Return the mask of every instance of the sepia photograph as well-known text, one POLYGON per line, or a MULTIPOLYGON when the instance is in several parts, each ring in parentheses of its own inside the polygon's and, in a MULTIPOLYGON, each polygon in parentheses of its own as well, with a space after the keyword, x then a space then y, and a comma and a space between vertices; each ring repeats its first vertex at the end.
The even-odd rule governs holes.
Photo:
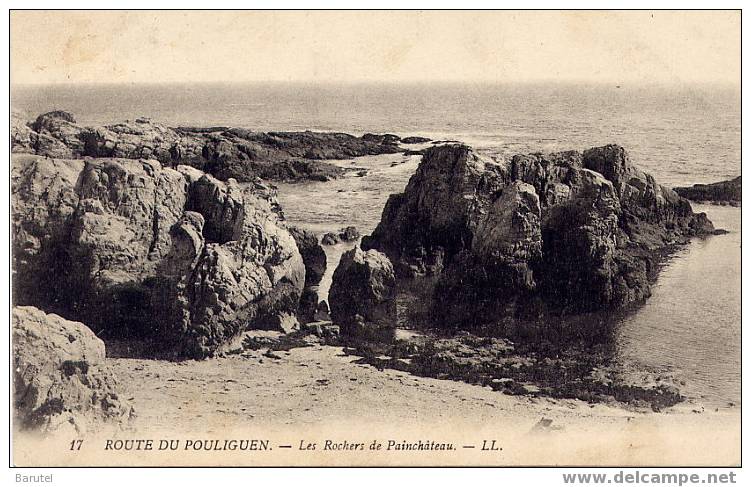
MULTIPOLYGON (((9 14, 9 263, 10 463, 12 467, 615 467, 723 467, 741 467, 741 10, 34 10, 10 9, 9 14)), ((714 483, 702 471, 693 483, 714 483)))

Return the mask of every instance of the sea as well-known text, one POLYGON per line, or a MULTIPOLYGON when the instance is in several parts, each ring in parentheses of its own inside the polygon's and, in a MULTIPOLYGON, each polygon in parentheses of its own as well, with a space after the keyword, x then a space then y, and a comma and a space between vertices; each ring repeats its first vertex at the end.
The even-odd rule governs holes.
MULTIPOLYGON (((632 161, 668 187, 725 180, 741 174, 741 110, 739 86, 721 85, 574 84, 568 83, 445 84, 427 83, 399 84, 313 84, 280 82, 276 83, 158 84, 114 84, 18 86, 11 90, 11 109, 32 119, 38 114, 55 109, 70 111, 82 125, 102 125, 145 117, 174 126, 235 126, 261 131, 338 131, 358 135, 369 132, 424 136, 436 140, 458 140, 499 158, 519 153, 578 150, 617 142, 628 150, 632 161)), ((729 230, 728 234, 695 240, 668 259, 658 278, 651 298, 635 312, 626 315, 616 329, 616 360, 628 369, 667 373, 676 379, 692 404, 710 408, 738 408, 741 400, 741 208, 694 205, 695 211, 705 211, 718 228, 729 230)), ((332 231, 353 224, 364 234, 373 231, 389 194, 402 191, 421 157, 393 154, 334 161, 338 165, 368 169, 364 178, 355 174, 333 181, 277 185, 287 220, 318 232, 332 231)), ((329 269, 320 288, 326 290, 340 254, 354 244, 341 244, 327 249, 329 269)))

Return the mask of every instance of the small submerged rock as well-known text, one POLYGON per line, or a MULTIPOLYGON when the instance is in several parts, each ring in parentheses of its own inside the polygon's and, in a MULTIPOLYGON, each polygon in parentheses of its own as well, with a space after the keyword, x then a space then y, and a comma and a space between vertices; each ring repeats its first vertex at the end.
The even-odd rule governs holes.
POLYGON ((329 245, 327 246, 334 245, 340 243, 340 239, 338 235, 338 234, 332 232, 328 232, 323 235, 321 242, 324 245, 329 245))
POLYGON ((410 136, 401 139, 401 143, 406 144, 418 144, 431 142, 431 139, 425 137, 415 136, 410 136))
POLYGON ((355 226, 348 226, 341 229, 337 232, 328 232, 323 235, 321 243, 324 245, 335 245, 342 242, 352 242, 357 240, 360 238, 360 234, 355 226))
POLYGON ((340 230, 339 234, 339 238, 343 241, 350 242, 354 241, 360 238, 360 234, 355 226, 348 226, 340 230))

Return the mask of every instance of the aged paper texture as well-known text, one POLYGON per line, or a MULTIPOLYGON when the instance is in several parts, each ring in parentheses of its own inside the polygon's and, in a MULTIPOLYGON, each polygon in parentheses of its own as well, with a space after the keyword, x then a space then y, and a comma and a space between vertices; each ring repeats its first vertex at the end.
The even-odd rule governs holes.
POLYGON ((37 11, 10 12, 13 463, 23 466, 736 466, 741 462, 741 208, 740 11, 37 11))

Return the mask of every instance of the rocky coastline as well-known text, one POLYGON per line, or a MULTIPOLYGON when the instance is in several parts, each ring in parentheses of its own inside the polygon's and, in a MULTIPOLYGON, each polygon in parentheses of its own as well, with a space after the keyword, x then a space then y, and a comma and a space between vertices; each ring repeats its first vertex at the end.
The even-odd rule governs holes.
MULTIPOLYGON (((11 123, 11 145, 13 153, 27 153, 62 159, 99 158, 154 159, 167 168, 186 164, 208 173, 221 180, 233 178, 241 182, 253 181, 257 177, 274 181, 324 181, 342 176, 347 170, 324 160, 346 159, 368 155, 400 153, 406 150, 400 146, 401 138, 395 135, 364 134, 361 138, 342 133, 310 132, 256 132, 242 128, 224 127, 170 127, 147 118, 141 118, 112 125, 89 127, 78 124, 73 114, 59 110, 40 115, 31 123, 18 114, 13 112, 11 123)), ((406 137, 404 144, 413 144, 428 140, 420 137, 406 137)))
POLYGON ((673 190, 681 196, 692 201, 699 203, 736 206, 741 206, 742 194, 742 189, 741 176, 733 179, 709 184, 697 184, 687 187, 677 187, 673 190))
MULTIPOLYGON (((337 262, 327 302, 317 292, 328 264, 322 244, 357 240, 360 232, 350 226, 324 237, 286 223, 272 180, 321 179, 297 163, 318 167, 321 160, 404 151, 398 144, 426 143, 428 139, 384 134, 261 133, 223 127, 173 129, 144 119, 106 127, 82 128, 68 112, 51 112, 29 124, 13 122, 11 174, 14 334, 31 316, 55 355, 66 355, 66 347, 39 323, 68 327, 85 336, 97 353, 38 365, 49 369, 49 377, 72 370, 67 362, 88 363, 83 373, 102 374, 91 386, 108 394, 116 387, 105 371, 98 371, 107 344, 133 343, 130 354, 138 358, 180 360, 243 354, 263 348, 272 360, 276 351, 322 344, 339 346, 372 366, 483 385, 504 393, 622 403, 659 410, 682 401, 680 391, 663 378, 639 384, 621 382, 606 359, 612 316, 647 300, 662 258, 694 237, 707 237, 717 232, 704 213, 694 213, 688 201, 634 165, 625 149, 616 145, 550 154, 533 153, 496 161, 460 143, 431 144, 403 193, 390 195, 376 230, 337 262)), ((72 403, 58 410, 30 401, 26 383, 16 377, 16 404, 28 404, 29 428, 55 421, 79 407, 72 403)), ((127 405, 110 400, 101 421, 127 422, 127 405)), ((15 340, 15 362, 26 360, 31 341, 15 340)))
POLYGON ((693 237, 712 235, 716 231, 704 213, 694 214, 688 201, 633 165, 623 147, 613 145, 576 152, 520 155, 498 162, 477 154, 468 146, 457 144, 431 147, 403 193, 390 196, 376 231, 363 239, 362 247, 386 253, 401 279, 432 275, 433 288, 425 292, 424 300, 429 300, 427 320, 440 327, 480 329, 491 325, 502 336, 531 335, 566 335, 571 333, 560 329, 568 316, 624 308, 647 298, 662 255, 693 237))

